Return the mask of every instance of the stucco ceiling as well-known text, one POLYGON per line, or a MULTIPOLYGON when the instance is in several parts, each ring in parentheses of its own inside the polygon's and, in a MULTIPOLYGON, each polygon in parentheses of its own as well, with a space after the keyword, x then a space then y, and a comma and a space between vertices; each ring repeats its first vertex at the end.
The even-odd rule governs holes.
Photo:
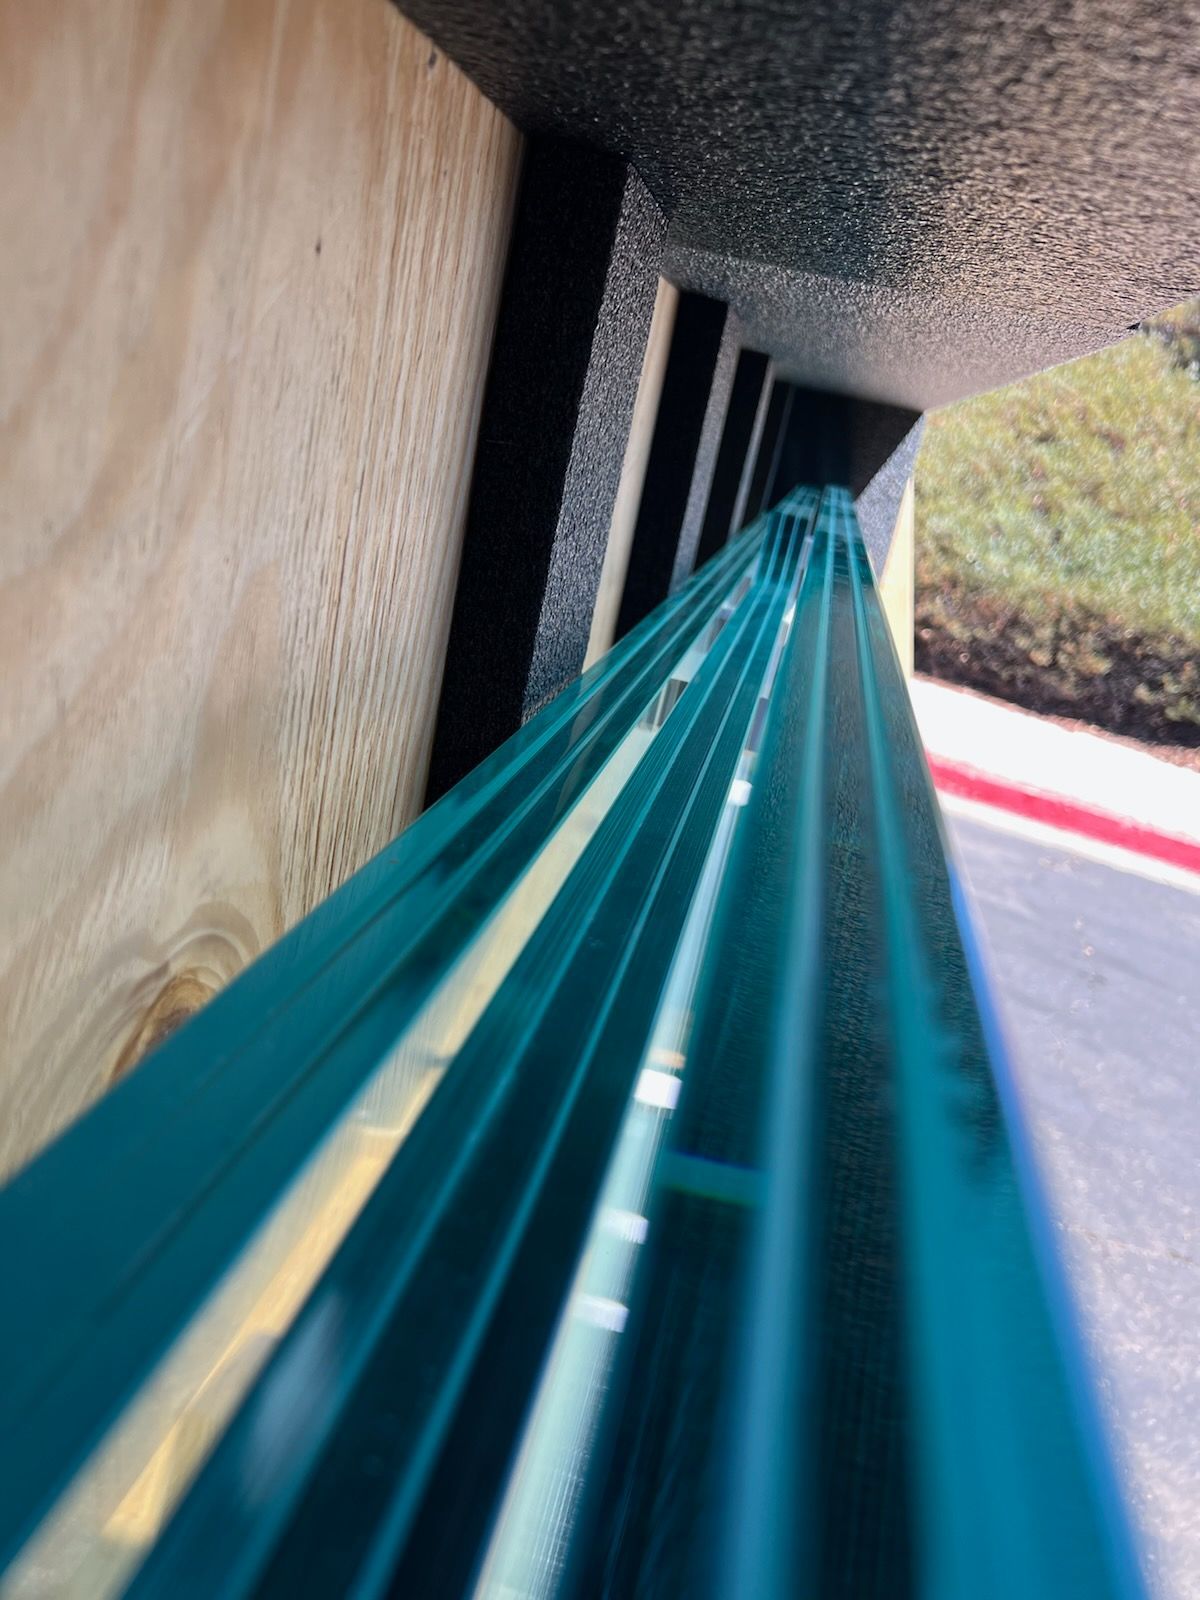
POLYGON ((980 4, 977 0, 815 0, 676 0, 404 0, 404 8, 522 127, 585 139, 630 156, 670 217, 666 273, 681 284, 729 298, 756 342, 800 381, 924 409, 1117 340, 1137 319, 1200 291, 1200 6, 1173 0, 1051 0, 1039 5, 980 4))

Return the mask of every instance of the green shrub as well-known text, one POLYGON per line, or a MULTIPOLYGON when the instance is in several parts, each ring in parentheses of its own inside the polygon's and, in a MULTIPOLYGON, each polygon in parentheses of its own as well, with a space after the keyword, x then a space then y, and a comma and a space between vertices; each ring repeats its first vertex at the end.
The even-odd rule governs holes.
POLYGON ((931 415, 917 466, 917 664, 1046 709, 1061 710, 1147 737, 1200 743, 1200 449, 1200 350, 1199 301, 1143 326, 1145 330, 1106 351, 931 415))

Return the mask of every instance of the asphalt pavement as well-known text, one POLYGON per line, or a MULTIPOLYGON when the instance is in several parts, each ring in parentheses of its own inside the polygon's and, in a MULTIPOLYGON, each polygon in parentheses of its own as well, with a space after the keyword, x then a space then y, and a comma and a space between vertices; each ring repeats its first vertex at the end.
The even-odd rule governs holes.
POLYGON ((1200 1600, 1200 878, 1189 888, 1116 868, 1045 838, 1030 837, 1008 818, 986 821, 949 811, 947 820, 976 906, 1025 1103, 1114 1434, 1118 1459, 1142 1535, 1153 1592, 1170 1600, 1200 1600))

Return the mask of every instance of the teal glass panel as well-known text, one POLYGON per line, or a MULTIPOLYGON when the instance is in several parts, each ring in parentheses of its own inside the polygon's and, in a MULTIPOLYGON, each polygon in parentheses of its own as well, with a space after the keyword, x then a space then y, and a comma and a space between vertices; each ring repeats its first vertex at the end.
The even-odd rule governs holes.
POLYGON ((2 1340, 0 1554, 5 1595, 726 1595, 1119 1596, 1142 1590, 1024 1134, 869 564, 844 490, 797 489, 265 957, 0 1194, 7 1300, 2 1340))
POLYGON ((990 1016, 911 712, 848 495, 826 494, 768 730, 709 943, 677 1111, 649 1187, 644 1253, 605 1401, 606 1426, 591 1453, 588 1530, 574 1537, 565 1592, 588 1593, 599 1569, 611 1594, 1110 1596, 1144 1592, 1001 1044, 990 1016))

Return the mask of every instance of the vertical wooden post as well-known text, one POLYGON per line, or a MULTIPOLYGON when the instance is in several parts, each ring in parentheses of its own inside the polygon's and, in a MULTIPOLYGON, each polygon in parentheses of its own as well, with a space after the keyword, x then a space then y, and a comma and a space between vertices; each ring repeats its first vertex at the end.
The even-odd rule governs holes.
POLYGON ((899 510, 879 585, 881 601, 904 673, 910 677, 914 669, 915 556, 915 499, 913 478, 909 477, 902 494, 899 510))
POLYGON ((593 616, 585 669, 608 650, 613 643, 641 495, 665 372, 679 295, 677 288, 664 279, 660 279, 639 387, 593 616))

